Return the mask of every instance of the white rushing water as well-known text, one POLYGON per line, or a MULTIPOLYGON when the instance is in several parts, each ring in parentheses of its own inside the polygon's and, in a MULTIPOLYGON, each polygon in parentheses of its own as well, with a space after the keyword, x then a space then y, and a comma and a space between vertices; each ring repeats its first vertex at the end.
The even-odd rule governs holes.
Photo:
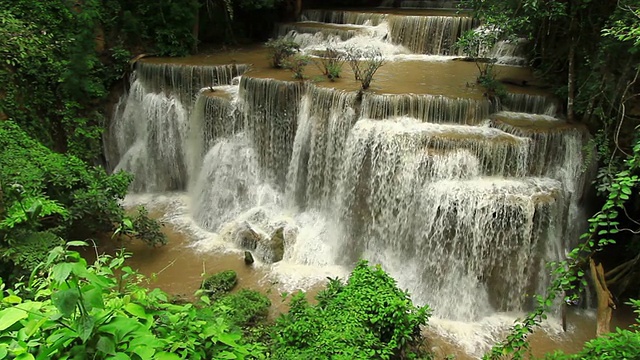
MULTIPOLYGON (((192 235, 199 251, 251 250, 261 266, 268 267, 284 291, 307 286, 330 276, 345 277, 355 262, 362 258, 381 264, 419 305, 428 304, 434 309, 433 327, 474 354, 479 354, 532 303, 531 295, 544 289, 548 282, 544 262, 561 259, 576 234, 586 179, 581 150, 587 139, 584 131, 556 118, 557 104, 541 96, 511 95, 497 114, 487 101, 412 94, 380 95, 345 92, 304 83, 242 77, 238 83, 232 80, 246 69, 242 66, 201 68, 140 63, 129 92, 118 104, 111 130, 108 156, 115 167, 135 174, 134 192, 163 194, 168 191, 179 191, 174 195, 130 196, 127 201, 150 204, 161 203, 166 210, 165 219, 192 235)), ((362 27, 353 33, 331 30, 319 35, 290 29, 286 32, 310 49, 332 41, 362 48, 376 38, 389 56, 412 55, 405 41, 396 44, 383 37, 394 33, 388 26, 405 27, 430 21, 440 22, 425 39, 442 55, 450 42, 440 35, 450 32, 450 19, 390 19, 384 14, 328 13, 307 13, 311 20, 355 24, 362 27)), ((558 325, 551 321, 547 329, 554 332, 558 325)))

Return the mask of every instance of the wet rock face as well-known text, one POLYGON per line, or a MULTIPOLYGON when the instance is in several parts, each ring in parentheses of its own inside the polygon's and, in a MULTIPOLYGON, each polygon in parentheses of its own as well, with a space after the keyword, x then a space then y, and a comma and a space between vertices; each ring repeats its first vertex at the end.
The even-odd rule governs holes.
POLYGON ((277 262, 283 260, 285 238, 284 231, 284 227, 279 227, 270 237, 268 247, 269 245, 270 250, 269 254, 271 258, 272 262, 277 262))
POLYGON ((252 250, 256 250, 258 242, 260 242, 263 236, 253 229, 251 225, 247 222, 243 222, 238 229, 236 233, 236 243, 243 249, 252 250))
POLYGON ((247 250, 245 254, 250 251, 254 251, 255 256, 261 261, 265 263, 275 263, 280 261, 284 258, 285 242, 285 226, 283 225, 277 227, 269 236, 265 232, 246 221, 241 223, 235 233, 235 243, 241 248, 247 250))

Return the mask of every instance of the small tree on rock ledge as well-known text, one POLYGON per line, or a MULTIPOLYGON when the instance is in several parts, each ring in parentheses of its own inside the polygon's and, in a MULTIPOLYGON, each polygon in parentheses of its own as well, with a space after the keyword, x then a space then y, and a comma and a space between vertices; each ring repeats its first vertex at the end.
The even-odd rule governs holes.
POLYGON ((374 76, 378 69, 386 63, 386 62, 379 49, 368 48, 364 49, 351 48, 347 50, 346 60, 354 73, 355 80, 360 81, 362 90, 365 90, 369 88, 374 76))

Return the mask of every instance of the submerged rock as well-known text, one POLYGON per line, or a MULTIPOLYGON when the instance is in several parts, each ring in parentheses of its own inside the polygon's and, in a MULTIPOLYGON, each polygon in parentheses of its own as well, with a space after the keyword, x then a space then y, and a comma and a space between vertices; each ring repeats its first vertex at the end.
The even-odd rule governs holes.
POLYGON ((254 259, 252 253, 249 251, 244 251, 244 261, 246 265, 250 265, 254 263, 254 259))

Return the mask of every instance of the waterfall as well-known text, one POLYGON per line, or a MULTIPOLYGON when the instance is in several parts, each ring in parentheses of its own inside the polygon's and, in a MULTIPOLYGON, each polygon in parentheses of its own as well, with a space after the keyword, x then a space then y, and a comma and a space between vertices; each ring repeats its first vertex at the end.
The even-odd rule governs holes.
MULTIPOLYGON (((433 320, 483 323, 494 315, 528 310, 534 302, 529 295, 545 289, 549 282, 545 262, 561 260, 579 232, 583 198, 590 174, 581 150, 589 142, 586 129, 557 118, 559 103, 543 95, 511 94, 500 104, 492 104, 486 99, 424 94, 386 94, 382 88, 361 92, 339 90, 348 87, 341 78, 335 89, 309 81, 285 81, 262 77, 265 73, 248 71, 248 65, 190 65, 146 59, 140 62, 132 78, 130 90, 118 101, 105 148, 112 168, 134 173, 133 192, 181 191, 189 195, 185 206, 190 226, 213 237, 227 248, 251 250, 260 266, 267 266, 287 292, 299 286, 298 278, 322 279, 346 273, 361 257, 382 265, 418 305, 429 304, 434 310, 433 320)), ((387 61, 398 62, 415 55, 405 68, 429 59, 424 54, 454 55, 452 44, 461 33, 478 25, 468 17, 387 14, 344 11, 305 10, 302 17, 309 22, 281 25, 279 32, 301 43, 306 54, 330 45, 338 49, 378 46, 387 61)), ((518 57, 514 44, 503 44, 493 52, 497 58, 518 57)), ((467 64, 459 62, 449 68, 439 64, 428 69, 454 69, 464 76, 467 64)), ((511 317, 503 327, 482 328, 490 337, 513 323, 511 317)), ((426 81, 405 89, 429 88, 426 81)), ((396 80, 387 71, 386 75, 385 86, 396 80)), ((205 236, 196 246, 208 250, 205 236)), ((412 1, 443 5, 447 1, 412 1)))
POLYGON ((401 8, 414 8, 421 9, 428 8, 451 9, 458 9, 460 4, 460 0, 401 0, 401 8))
POLYGON ((377 26, 386 20, 388 16, 387 14, 377 13, 367 13, 347 11, 321 10, 304 10, 302 13, 302 19, 306 21, 310 21, 326 23, 364 25, 377 26))
POLYGON ((503 103, 505 110, 509 110, 514 112, 518 112, 554 116, 558 113, 558 109, 556 101, 546 96, 523 94, 508 94, 507 98, 503 103))
POLYGON ((305 48, 305 44, 301 40, 296 41, 296 34, 319 34, 322 40, 327 41, 330 39, 338 39, 341 41, 345 41, 361 34, 366 34, 365 28, 360 29, 342 28, 327 28, 329 27, 320 28, 317 26, 313 26, 314 23, 309 24, 303 23, 298 23, 294 24, 280 24, 277 31, 278 37, 288 37, 305 48))
POLYGON ((425 122, 442 123, 453 123, 470 125, 475 124, 489 116, 490 104, 488 100, 480 100, 456 98, 450 98, 442 96, 408 94, 396 95, 386 95, 366 94, 363 100, 363 113, 365 117, 376 119, 381 119, 405 116, 419 119, 425 122))
POLYGON ((469 30, 473 29, 478 24, 473 18, 458 16, 401 16, 391 15, 389 19, 390 37, 392 42, 406 47, 415 53, 439 55, 463 55, 454 49, 454 45, 460 35, 469 30))
POLYGON ((313 34, 325 41, 337 38, 343 41, 350 39, 358 35, 368 36, 378 39, 383 39, 387 42, 408 49, 414 53, 434 55, 462 55, 459 50, 454 49, 454 44, 463 33, 476 27, 479 23, 470 17, 464 16, 414 16, 372 13, 364 13, 343 11, 308 10, 301 15, 304 20, 334 24, 346 24, 364 26, 358 29, 328 27, 320 28, 317 24, 313 26, 309 23, 301 23, 280 25, 278 33, 282 36, 287 35, 300 43, 305 47, 309 45, 309 40, 304 38, 296 37, 295 34, 313 34))

